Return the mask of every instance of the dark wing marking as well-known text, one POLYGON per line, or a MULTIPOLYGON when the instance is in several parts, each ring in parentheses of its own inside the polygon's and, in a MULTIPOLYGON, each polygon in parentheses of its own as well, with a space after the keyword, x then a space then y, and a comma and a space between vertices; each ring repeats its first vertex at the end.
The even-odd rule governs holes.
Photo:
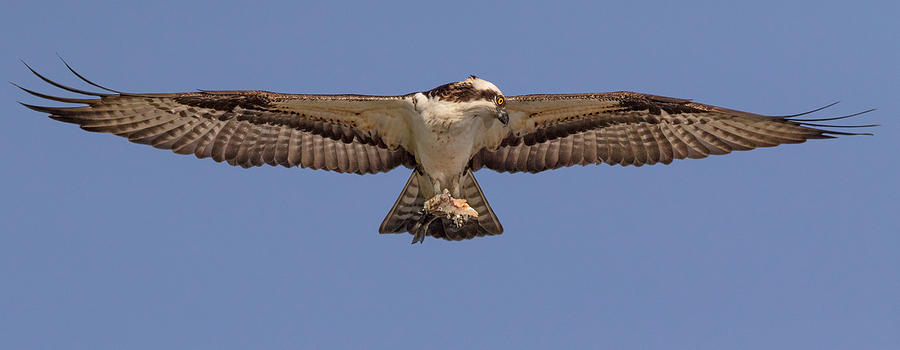
MULTIPOLYGON (((207 91, 184 93, 143 94, 90 92, 69 87, 52 81, 28 67, 39 78, 52 85, 68 91, 99 98, 64 98, 41 93, 20 87, 25 92, 47 100, 85 105, 73 107, 51 107, 22 104, 33 110, 50 114, 52 119, 77 124, 87 131, 113 133, 135 142, 173 151, 180 154, 190 154, 244 167, 259 166, 264 164, 301 167, 362 174, 387 171, 401 165, 413 167, 415 160, 405 149, 407 141, 406 113, 414 113, 413 106, 401 96, 329 95, 280 94, 262 91, 207 91)), ((80 78, 89 84, 113 92, 84 78, 72 70, 80 78)))
POLYGON ((510 132, 495 149, 483 149, 472 158, 472 169, 484 167, 499 171, 518 172, 535 172, 567 166, 605 163, 636 166, 659 163, 670 164, 674 159, 703 158, 713 154, 726 154, 736 150, 746 150, 789 143, 801 143, 809 139, 831 138, 837 135, 857 135, 868 134, 821 129, 813 127, 840 128, 869 127, 877 125, 830 125, 808 123, 812 121, 825 121, 849 118, 869 111, 841 117, 814 119, 795 119, 817 110, 790 116, 771 117, 696 103, 688 100, 628 92, 560 95, 528 95, 507 97, 507 109, 510 115, 510 132))

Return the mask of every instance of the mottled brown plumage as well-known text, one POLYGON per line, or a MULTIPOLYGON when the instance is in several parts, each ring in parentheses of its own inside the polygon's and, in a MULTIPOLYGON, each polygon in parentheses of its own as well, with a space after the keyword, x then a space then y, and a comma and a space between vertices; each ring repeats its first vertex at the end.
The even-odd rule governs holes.
MULTIPOLYGON (((860 134, 811 128, 806 121, 789 117, 770 117, 692 102, 688 100, 628 92, 558 95, 528 95, 507 97, 510 119, 522 123, 521 131, 509 133, 497 149, 482 149, 473 157, 471 167, 474 171, 483 167, 502 172, 536 172, 568 166, 606 163, 616 165, 670 164, 674 159, 697 158, 788 143, 801 143, 808 139, 832 138, 836 135, 855 135, 860 134)), ((851 127, 866 127, 875 125, 860 125, 851 127)))
MULTIPOLYGON (((62 102, 87 104, 87 107, 50 107, 25 105, 33 110, 49 113, 54 120, 78 124, 87 131, 111 133, 128 138, 132 142, 152 145, 157 148, 170 149, 179 154, 193 154, 199 158, 211 158, 216 161, 244 167, 260 166, 264 164, 301 167, 362 174, 384 172, 399 166, 413 167, 415 162, 412 156, 398 144, 386 145, 380 133, 371 127, 358 127, 359 110, 370 110, 368 103, 375 101, 389 104, 379 107, 389 111, 391 101, 397 102, 396 109, 404 108, 399 97, 383 97, 352 95, 334 95, 325 100, 319 95, 294 95, 255 91, 211 91, 184 93, 146 94, 92 94, 100 99, 61 99, 22 88, 27 92, 39 97, 62 102), (315 114, 315 108, 304 113, 297 111, 290 106, 305 102, 314 107, 317 101, 327 101, 331 106, 321 109, 322 114, 315 114), (336 112, 351 116, 343 118, 333 117, 336 112)), ((85 92, 50 82, 56 86, 78 93, 85 92)))

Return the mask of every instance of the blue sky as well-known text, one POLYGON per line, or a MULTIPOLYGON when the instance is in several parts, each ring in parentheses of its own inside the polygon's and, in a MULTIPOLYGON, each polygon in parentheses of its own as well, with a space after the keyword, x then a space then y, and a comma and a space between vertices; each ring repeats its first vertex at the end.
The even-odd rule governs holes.
POLYGON ((57 52, 91 79, 115 89, 139 92, 189 91, 196 89, 261 89, 281 92, 395 94, 424 90, 474 74, 495 82, 507 95, 628 90, 676 97, 765 114, 792 114, 842 100, 816 116, 836 116, 878 107, 857 122, 882 124, 872 137, 847 137, 647 167, 588 166, 529 175, 479 171, 476 175, 506 230, 501 236, 458 242, 432 240, 411 247, 409 235, 379 235, 376 228, 403 186, 408 169, 367 177, 269 166, 247 170, 130 143, 116 136, 87 133, 20 107, 14 101, 37 102, 11 86, 0 88, 0 143, 5 155, 0 180, 0 349, 452 348, 831 349, 900 349, 900 168, 898 164, 900 100, 900 5, 896 2, 725 2, 493 3, 482 2, 370 4, 281 2, 31 2, 11 0, 0 15, 2 78, 45 92, 57 92, 29 74, 18 58, 61 82, 78 84, 56 57, 57 52))

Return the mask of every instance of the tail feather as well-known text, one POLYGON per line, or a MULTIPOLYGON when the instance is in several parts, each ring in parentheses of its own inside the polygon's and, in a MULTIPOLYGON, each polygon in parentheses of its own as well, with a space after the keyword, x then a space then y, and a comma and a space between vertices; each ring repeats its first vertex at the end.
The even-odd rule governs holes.
MULTIPOLYGON (((448 240, 461 240, 488 235, 497 235, 503 232, 502 226, 487 201, 471 170, 467 172, 461 180, 462 195, 469 205, 479 214, 478 218, 469 222, 458 228, 454 223, 444 219, 435 220, 428 228, 427 235, 448 240)), ((426 200, 420 190, 418 176, 414 171, 404 189, 379 229, 379 233, 398 233, 409 232, 421 217, 421 210, 426 200)))
POLYGON ((420 190, 418 177, 415 171, 413 171, 403 190, 379 228, 379 233, 399 233, 408 232, 417 221, 421 218, 421 214, 420 210, 423 208, 425 200, 420 190))
MULTIPOLYGON (((486 234, 490 235, 501 234, 503 231, 502 225, 490 206, 472 172, 469 169, 463 179, 462 190, 464 196, 470 206, 478 212, 477 225, 479 229, 484 234, 479 234, 479 236, 486 234)), ((468 239, 473 237, 469 236, 464 238, 468 239)))

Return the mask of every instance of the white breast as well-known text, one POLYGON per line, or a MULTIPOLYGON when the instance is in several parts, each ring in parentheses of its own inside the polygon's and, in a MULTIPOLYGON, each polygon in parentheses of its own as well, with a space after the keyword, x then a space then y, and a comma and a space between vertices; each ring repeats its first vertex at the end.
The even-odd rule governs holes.
POLYGON ((451 179, 462 174, 465 169, 475 147, 475 142, 479 140, 484 131, 482 120, 461 110, 459 103, 432 102, 420 112, 421 119, 416 123, 411 123, 414 152, 418 163, 430 177, 445 186, 449 185, 451 179))

